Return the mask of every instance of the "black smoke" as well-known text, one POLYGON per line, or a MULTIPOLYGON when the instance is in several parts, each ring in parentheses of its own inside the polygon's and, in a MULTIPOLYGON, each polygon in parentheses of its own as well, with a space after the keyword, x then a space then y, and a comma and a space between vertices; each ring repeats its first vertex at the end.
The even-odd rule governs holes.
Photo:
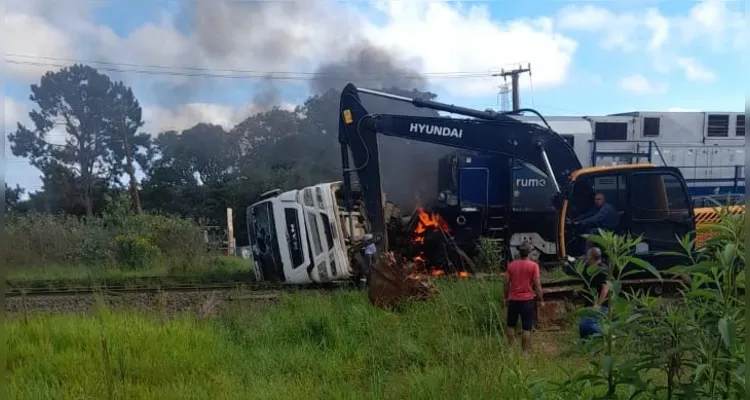
MULTIPOLYGON (((332 58, 319 64, 309 82, 310 94, 322 94, 332 89, 339 92, 349 81, 359 86, 412 96, 430 96, 428 80, 420 72, 422 60, 402 58, 388 49, 375 46, 364 38, 355 18, 348 18, 345 10, 326 1, 278 1, 186 0, 181 19, 190 27, 192 42, 196 45, 195 62, 200 65, 210 60, 218 65, 236 65, 237 61, 251 56, 256 69, 268 71, 285 71, 299 59, 299 54, 314 43, 331 42, 332 58), (310 21, 321 21, 313 36, 299 33, 295 26, 302 25, 310 26, 310 21), (347 51, 337 51, 343 42, 347 51), (335 10, 338 16, 331 16, 335 10)), ((419 205, 429 206, 437 194, 437 160, 452 150, 441 146, 381 136, 380 153, 382 182, 388 198, 407 209, 419 205)), ((362 95, 362 101, 371 112, 421 116, 438 116, 437 112, 393 101, 362 95)), ((289 83, 268 77, 254 78, 254 109, 267 109, 282 102, 278 83, 289 83)), ((190 86, 178 89, 181 98, 189 97, 190 86)), ((338 113, 331 113, 329 126, 337 126, 338 113)), ((206 85, 208 80, 197 79, 199 85, 206 85)))
MULTIPOLYGON (((397 56, 366 41, 362 41, 348 50, 340 60, 320 65, 315 72, 316 77, 311 83, 311 90, 317 94, 332 89, 339 91, 349 82, 359 87, 373 89, 409 97, 434 97, 428 90, 428 81, 424 76, 397 56)), ((438 160, 455 149, 449 147, 381 135, 379 142, 381 181, 387 198, 409 212, 418 206, 428 207, 433 203, 437 193, 438 160)), ((419 108, 403 102, 362 94, 361 99, 366 108, 372 113, 435 117, 440 116, 435 110, 419 108)), ((337 114, 330 118, 338 118, 337 114)))

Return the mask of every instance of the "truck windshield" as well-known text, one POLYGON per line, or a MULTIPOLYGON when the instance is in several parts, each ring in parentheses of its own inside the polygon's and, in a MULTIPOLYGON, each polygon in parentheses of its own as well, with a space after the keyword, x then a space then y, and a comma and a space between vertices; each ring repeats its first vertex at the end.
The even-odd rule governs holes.
POLYGON ((275 226, 275 220, 273 212, 273 206, 271 202, 267 201, 252 206, 249 208, 247 217, 248 233, 252 248, 253 259, 255 264, 255 268, 259 268, 265 280, 275 280, 284 279, 283 269, 275 226))

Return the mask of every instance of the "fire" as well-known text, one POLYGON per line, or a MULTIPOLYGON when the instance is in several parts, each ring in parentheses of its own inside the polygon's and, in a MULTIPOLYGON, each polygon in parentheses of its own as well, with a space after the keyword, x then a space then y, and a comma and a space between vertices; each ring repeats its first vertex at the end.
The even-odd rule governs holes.
POLYGON ((424 233, 429 229, 427 228, 441 229, 446 232, 449 232, 449 227, 445 220, 437 214, 434 213, 430 214, 420 207, 417 210, 418 221, 413 233, 412 243, 424 243, 424 233))
MULTIPOLYGON (((440 230, 447 233, 450 229, 446 221, 439 215, 435 213, 429 213, 422 208, 418 208, 416 213, 417 219, 417 224, 412 233, 411 242, 415 244, 423 244, 425 241, 425 234, 431 230, 433 231, 440 230)), ((408 276, 413 279, 423 279, 429 277, 435 278, 448 276, 445 269, 436 267, 427 268, 427 261, 424 253, 420 252, 417 256, 412 257, 411 261, 417 265, 417 269, 408 276)), ((469 278, 471 274, 467 271, 460 271, 449 275, 459 278, 469 278)))
MULTIPOLYGON (((416 279, 420 280, 429 277, 435 278, 444 277, 448 276, 444 270, 439 268, 431 268, 428 273, 416 271, 411 273, 408 277, 411 279, 416 279)), ((471 277, 471 274, 467 271, 459 271, 451 276, 462 279, 466 279, 471 277)))

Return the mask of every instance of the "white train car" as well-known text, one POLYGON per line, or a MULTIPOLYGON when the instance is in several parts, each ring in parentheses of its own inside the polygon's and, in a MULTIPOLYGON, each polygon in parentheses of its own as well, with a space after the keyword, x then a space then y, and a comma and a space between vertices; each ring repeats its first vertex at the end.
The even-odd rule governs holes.
MULTIPOLYGON (((630 112, 601 116, 572 117, 568 116, 551 116, 545 118, 554 130, 570 141, 584 167, 648 162, 680 168, 685 178, 696 205, 706 204, 706 198, 723 199, 728 195, 738 198, 744 197, 745 175, 745 114, 736 112, 630 112)), ((517 118, 529 122, 542 123, 537 117, 524 116, 517 118)))

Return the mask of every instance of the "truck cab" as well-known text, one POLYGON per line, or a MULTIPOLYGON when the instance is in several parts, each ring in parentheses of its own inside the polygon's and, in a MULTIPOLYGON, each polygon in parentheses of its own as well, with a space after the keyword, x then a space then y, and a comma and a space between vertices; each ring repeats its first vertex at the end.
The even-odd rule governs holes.
POLYGON ((583 256, 585 247, 584 239, 580 235, 587 232, 579 232, 569 221, 594 208, 593 199, 595 193, 603 193, 607 202, 615 208, 620 216, 618 225, 613 232, 617 234, 628 234, 634 237, 641 236, 642 240, 637 246, 635 250, 637 256, 659 269, 664 269, 685 261, 665 254, 665 252, 681 252, 678 240, 689 234, 694 234, 695 227, 694 214, 687 186, 678 168, 656 166, 645 163, 628 165, 589 167, 573 172, 567 185, 566 194, 559 216, 559 255, 564 258, 568 256, 576 258, 583 256))
POLYGON ((350 279, 356 273, 350 264, 348 253, 350 245, 344 238, 348 238, 351 229, 353 241, 361 240, 365 233, 365 227, 362 219, 358 212, 346 213, 340 205, 341 201, 338 195, 341 182, 330 182, 285 192, 274 190, 264 193, 259 201, 247 207, 247 226, 255 268, 256 277, 258 281, 282 282, 292 284, 324 283, 333 281, 350 279))

